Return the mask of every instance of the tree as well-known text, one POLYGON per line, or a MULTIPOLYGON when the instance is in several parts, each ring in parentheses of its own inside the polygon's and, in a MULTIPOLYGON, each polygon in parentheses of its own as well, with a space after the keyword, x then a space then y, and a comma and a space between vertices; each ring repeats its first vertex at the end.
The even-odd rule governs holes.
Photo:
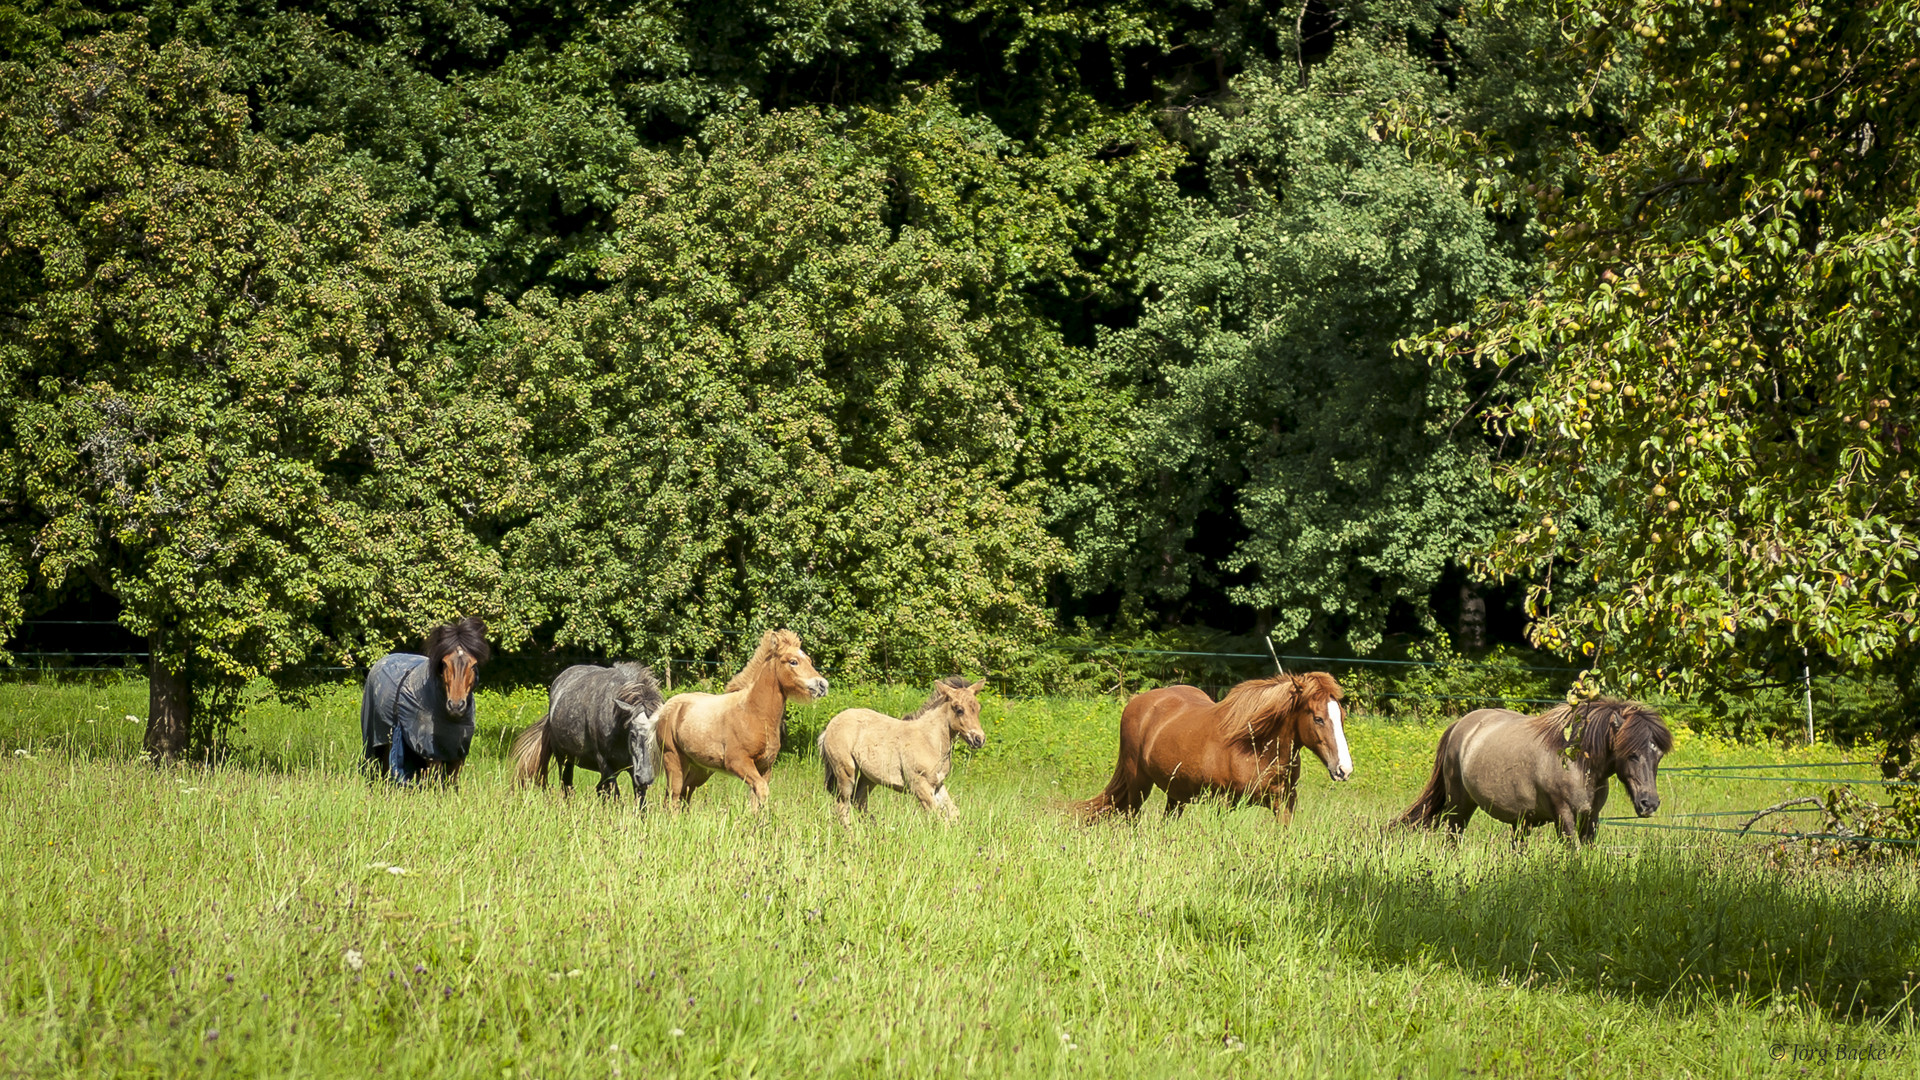
MULTIPOLYGON (((699 144, 636 156, 600 292, 570 301, 539 297, 502 309, 502 376, 530 421, 550 503, 505 535, 516 602, 554 627, 556 643, 657 656, 726 646, 725 636, 788 623, 856 669, 915 664, 921 672, 989 664, 1045 631, 1044 583, 1064 555, 1044 526, 1038 461, 1061 441, 1049 397, 1081 354, 1061 346, 1020 293, 1030 279, 1074 274, 1075 184, 1051 185, 1047 173, 1077 174, 1056 160, 1024 160, 985 122, 963 119, 937 94, 890 114, 838 119, 807 111, 715 121, 699 144)), ((1121 172, 1081 157, 1082 172, 1121 172)))
MULTIPOLYGON (((326 138, 284 150, 249 132, 246 103, 217 89, 225 73, 211 54, 177 43, 150 49, 137 30, 78 41, 58 61, 0 71, 0 502, 7 506, 0 572, 43 600, 83 577, 121 602, 123 625, 149 639, 153 672, 147 749, 164 758, 206 742, 240 684, 261 673, 291 678, 294 666, 318 656, 362 664, 397 638, 456 612, 482 610, 498 565, 470 525, 483 508, 517 499, 511 444, 519 423, 496 399, 463 384, 446 343, 469 328, 441 298, 467 270, 447 257, 433 228, 399 226, 326 138)), ((0 615, 9 630, 22 612, 11 591, 0 615)))
POLYGON ((1532 382, 1492 418, 1525 447, 1496 477, 1525 515, 1484 551, 1490 570, 1529 577, 1536 642, 1591 659, 1600 683, 1645 686, 1662 678, 1707 691, 1799 676, 1802 663, 1912 671, 1920 627, 1916 482, 1913 342, 1920 339, 1920 156, 1920 7, 1910 2, 1812 3, 1783 0, 1678 0, 1622 6, 1583 1, 1552 5, 1564 28, 1558 54, 1593 77, 1625 69, 1633 79, 1626 129, 1617 141, 1581 141, 1563 162, 1507 196, 1530 204, 1553 234, 1543 283, 1525 298, 1485 305, 1474 319, 1425 342, 1453 367, 1533 365, 1532 382))
POLYGON ((1510 291, 1521 262, 1474 195, 1475 174, 1427 148, 1458 121, 1462 98, 1415 46, 1437 32, 1430 17, 1359 23, 1310 67, 1268 67, 1234 80, 1234 97, 1189 113, 1194 140, 1207 161, 1208 193, 1169 216, 1141 271, 1149 297, 1138 325, 1113 332, 1105 346, 1119 389, 1136 393, 1126 471, 1080 486, 1074 538, 1082 587, 1115 586, 1138 604, 1175 601, 1198 584, 1256 610, 1277 634, 1367 651, 1376 646, 1395 603, 1421 612, 1444 567, 1502 520, 1504 506, 1483 485, 1485 449, 1475 425, 1459 423, 1472 405, 1461 376, 1397 354, 1398 337, 1468 313, 1479 296, 1510 291))

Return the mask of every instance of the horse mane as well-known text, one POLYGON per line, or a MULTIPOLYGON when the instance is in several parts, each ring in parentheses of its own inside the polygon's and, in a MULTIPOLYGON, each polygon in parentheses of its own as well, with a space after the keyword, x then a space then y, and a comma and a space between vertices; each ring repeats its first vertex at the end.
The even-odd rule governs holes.
POLYGON ((800 640, 793 631, 786 629, 768 630, 763 636, 754 653, 744 666, 725 686, 725 692, 730 693, 742 690, 753 684, 763 667, 770 665, 776 650, 783 646, 800 649, 800 640))
POLYGON ((612 669, 622 681, 620 689, 614 695, 616 700, 631 706, 641 707, 650 713, 658 710, 663 700, 655 677, 647 665, 631 661, 623 661, 613 665, 612 669))
POLYGON ((1536 733, 1549 748, 1557 752, 1575 745, 1583 760, 1599 760, 1617 746, 1624 753, 1655 748, 1663 755, 1671 751, 1674 739, 1658 711, 1642 703, 1613 698, 1597 698, 1576 704, 1556 706, 1532 721, 1536 733), (1617 733, 1613 726, 1616 720, 1620 725, 1617 733))
POLYGON ((473 657, 476 664, 485 664, 490 658, 490 648, 486 640, 486 627, 480 616, 469 616, 462 619, 437 626, 428 632, 423 642, 423 651, 429 660, 434 679, 439 680, 444 659, 456 649, 463 649, 473 657))
POLYGON ((1296 675, 1284 674, 1250 680, 1237 684, 1214 708, 1223 732, 1230 737, 1247 739, 1256 744, 1271 742, 1291 717, 1301 696, 1307 701, 1339 697, 1338 685, 1330 674, 1323 672, 1309 672, 1296 675))
POLYGON ((965 676, 956 674, 944 678, 938 681, 930 695, 920 706, 902 718, 903 721, 918 719, 940 704, 944 696, 940 692, 939 687, 943 686, 956 689, 964 688, 972 685, 972 681, 965 676))

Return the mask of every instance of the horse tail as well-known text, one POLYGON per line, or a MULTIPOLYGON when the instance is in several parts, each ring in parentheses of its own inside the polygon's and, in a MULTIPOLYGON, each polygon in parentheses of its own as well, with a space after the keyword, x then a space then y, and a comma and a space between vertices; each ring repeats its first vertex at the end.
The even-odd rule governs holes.
POLYGON ((1130 760, 1123 739, 1119 758, 1113 776, 1103 790, 1090 798, 1070 804, 1070 808, 1083 823, 1091 823, 1115 812, 1130 812, 1138 807, 1136 768, 1130 760))
POLYGON ((514 779, 517 787, 536 781, 544 788, 546 779, 544 743, 551 714, 548 714, 517 737, 511 751, 514 779))
POLYGON ((1436 749, 1434 768, 1427 784, 1410 808, 1393 823, 1400 826, 1420 828, 1431 827, 1446 809, 1447 800, 1444 770, 1449 741, 1454 733, 1455 727, 1451 725, 1443 732, 1436 749))
POLYGON ((816 743, 822 765, 824 784, 826 790, 829 795, 835 795, 837 791, 832 763, 826 748, 826 731, 823 730, 816 743))

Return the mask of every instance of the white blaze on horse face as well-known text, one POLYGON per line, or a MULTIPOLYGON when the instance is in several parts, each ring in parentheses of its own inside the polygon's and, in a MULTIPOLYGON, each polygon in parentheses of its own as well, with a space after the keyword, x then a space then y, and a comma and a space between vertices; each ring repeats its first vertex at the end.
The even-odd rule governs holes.
POLYGON ((1337 751, 1336 765, 1332 771, 1332 778, 1337 781, 1349 779, 1353 771, 1353 765, 1348 745, 1345 738, 1340 705, 1337 700, 1329 700, 1327 704, 1328 716, 1337 751))

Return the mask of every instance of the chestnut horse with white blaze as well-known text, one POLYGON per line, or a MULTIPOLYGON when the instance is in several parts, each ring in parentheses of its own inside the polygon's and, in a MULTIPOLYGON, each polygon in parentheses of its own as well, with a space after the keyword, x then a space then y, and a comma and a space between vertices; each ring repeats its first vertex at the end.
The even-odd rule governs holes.
POLYGON ((830 683, 817 671, 792 630, 768 630, 747 665, 727 684, 725 694, 687 692, 668 699, 658 713, 655 730, 667 779, 669 803, 688 804, 692 793, 716 771, 736 775, 748 785, 750 808, 756 812, 764 806, 768 795, 767 777, 779 753, 781 724, 787 700, 812 700, 826 696, 830 683))
POLYGON ((1192 799, 1209 792, 1228 793, 1234 800, 1266 805, 1283 821, 1291 821, 1296 798, 1302 748, 1313 751, 1336 782, 1349 779, 1354 768, 1343 729, 1342 690, 1333 676, 1323 672, 1279 675, 1240 683, 1218 702, 1195 686, 1177 685, 1143 693, 1129 700, 1121 719, 1119 759, 1113 777, 1102 792, 1074 807, 1088 821, 1113 813, 1134 814, 1155 787, 1166 790, 1166 813, 1175 815, 1192 799))

